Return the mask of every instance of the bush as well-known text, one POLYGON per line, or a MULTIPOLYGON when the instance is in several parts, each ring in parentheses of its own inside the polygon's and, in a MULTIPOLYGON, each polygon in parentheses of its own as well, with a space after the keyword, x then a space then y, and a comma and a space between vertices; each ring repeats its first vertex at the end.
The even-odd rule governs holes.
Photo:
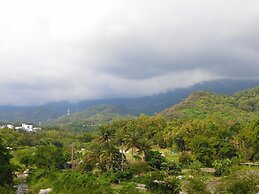
POLYGON ((133 174, 137 175, 144 172, 148 172, 150 169, 150 168, 146 162, 138 161, 139 162, 130 163, 128 167, 133 174))
POLYGON ((47 169, 38 169, 34 172, 33 172, 28 181, 31 189, 32 193, 38 193, 41 188, 52 188, 54 193, 70 194, 71 193, 76 194, 80 194, 84 193, 87 194, 112 193, 112 190, 110 186, 110 182, 104 177, 98 177, 95 175, 87 174, 83 174, 79 172, 63 172, 55 171, 47 169))
POLYGON ((65 173, 60 173, 59 176, 54 185, 54 191, 58 193, 68 193, 79 194, 83 193, 87 194, 87 193, 91 194, 98 193, 112 193, 112 190, 109 183, 106 179, 100 178, 98 178, 94 175, 82 174, 78 172, 69 172, 65 173))
POLYGON ((200 174, 201 170, 202 166, 203 167, 202 163, 198 161, 194 161, 189 167, 190 168, 190 172, 193 174, 200 174))
POLYGON ((162 170, 166 170, 166 172, 170 175, 179 175, 181 173, 181 169, 182 170, 180 165, 174 161, 170 161, 172 162, 167 162, 162 164, 162 170))
POLYGON ((230 193, 237 194, 244 194, 257 193, 258 191, 256 187, 256 184, 252 181, 248 179, 243 179, 245 180, 237 180, 230 184, 229 188, 226 190, 229 191, 230 193))
POLYGON ((117 193, 124 194, 140 194, 140 191, 137 189, 135 184, 133 183, 125 183, 127 184, 123 185, 123 188, 119 189, 117 193))
POLYGON ((0 193, 3 194, 15 194, 16 193, 14 189, 10 187, 6 186, 0 186, 0 193))
POLYGON ((152 191, 150 192, 157 193, 164 193, 177 194, 179 193, 181 189, 181 185, 179 180, 174 177, 165 177, 165 175, 160 171, 154 171, 156 172, 152 172, 150 177, 147 180, 146 187, 152 191))
POLYGON ((218 160, 213 162, 213 166, 215 170, 214 175, 216 176, 229 175, 230 173, 230 166, 232 165, 232 161, 228 159, 224 159, 226 160, 218 160))
POLYGON ((199 178, 192 178, 194 179, 190 179, 189 183, 187 184, 186 189, 187 193, 192 194, 207 194, 211 193, 207 190, 206 185, 203 180, 202 180, 199 178))
POLYGON ((116 171, 118 172, 109 173, 109 176, 108 177, 112 183, 120 183, 122 181, 126 181, 132 179, 133 175, 134 174, 130 171, 116 171))
POLYGON ((167 144, 164 140, 160 140, 158 143, 159 147, 162 149, 167 148, 167 144))
POLYGON ((189 167, 189 166, 193 161, 192 157, 191 156, 188 152, 181 152, 180 156, 179 157, 179 163, 184 167, 189 167))
POLYGON ((217 187, 217 192, 220 193, 240 194, 252 194, 257 193, 259 192, 259 188, 257 186, 259 183, 259 176, 253 173, 247 174, 249 173, 243 174, 239 172, 239 174, 232 175, 232 176, 227 178, 222 184, 217 187))
POLYGON ((166 161, 166 158, 162 156, 160 152, 158 151, 150 151, 147 155, 146 159, 147 163, 151 168, 161 170, 163 165, 163 163, 167 162, 166 161))
POLYGON ((27 180, 27 181, 29 184, 30 189, 32 192, 33 193, 38 193, 40 189, 45 188, 53 188, 53 183, 57 180, 58 176, 57 178, 58 173, 56 171, 50 170, 46 168, 42 169, 38 169, 31 171, 31 172, 27 180))

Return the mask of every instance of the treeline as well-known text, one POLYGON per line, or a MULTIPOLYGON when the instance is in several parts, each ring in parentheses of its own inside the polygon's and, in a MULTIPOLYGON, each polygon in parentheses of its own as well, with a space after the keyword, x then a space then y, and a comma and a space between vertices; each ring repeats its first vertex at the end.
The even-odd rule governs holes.
MULTIPOLYGON (((138 193, 142 191, 136 188, 136 183, 143 184, 148 191, 160 193, 178 193, 182 189, 189 191, 194 190, 198 184, 207 193, 203 177, 199 174, 201 167, 214 168, 213 177, 232 176, 241 162, 259 162, 259 143, 258 139, 259 129, 259 120, 255 119, 249 122, 240 122, 219 117, 214 117, 203 119, 181 119, 168 121, 162 116, 151 116, 141 115, 137 118, 117 120, 101 126, 97 132, 74 133, 68 130, 52 129, 45 129, 37 133, 16 132, 10 129, 0 129, 1 142, 0 147, 0 178, 0 187, 10 193, 8 185, 12 185, 14 171, 20 171, 28 168, 32 170, 28 180, 32 192, 37 193, 40 188, 52 187, 54 193, 138 193), (199 176, 195 179, 189 179, 185 183, 178 178, 185 174, 182 169, 187 169, 188 176, 199 176)), ((250 185, 247 190, 255 189, 259 179, 254 178, 250 185)), ((239 187, 232 187, 236 182, 226 181, 225 190, 239 187)))

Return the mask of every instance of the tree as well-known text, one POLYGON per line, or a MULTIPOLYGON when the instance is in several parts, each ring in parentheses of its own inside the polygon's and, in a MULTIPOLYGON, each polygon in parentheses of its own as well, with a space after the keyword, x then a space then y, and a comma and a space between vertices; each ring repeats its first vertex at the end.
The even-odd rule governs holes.
POLYGON ((178 133, 174 139, 174 143, 175 141, 176 147, 179 149, 177 150, 184 151, 185 151, 185 141, 182 134, 179 133, 179 135, 178 133))
POLYGON ((126 158, 122 152, 122 155, 117 147, 117 144, 123 142, 123 137, 116 139, 115 137, 115 133, 116 131, 114 126, 112 122, 111 124, 103 126, 100 127, 96 141, 90 149, 90 152, 86 154, 85 160, 85 164, 83 165, 85 169, 85 170, 90 171, 94 168, 94 165, 97 165, 100 171, 115 171, 120 170, 123 168, 124 162, 126 158))
POLYGON ((204 136, 196 136, 193 141, 192 144, 192 150, 194 153, 196 157, 196 159, 203 163, 206 166, 211 166, 213 159, 213 148, 211 146, 210 142, 208 138, 204 136))
POLYGON ((140 137, 136 130, 134 128, 134 124, 133 126, 131 121, 127 126, 126 131, 126 143, 127 149, 130 149, 131 148, 132 157, 134 160, 134 148, 136 148, 140 137))
POLYGON ((103 144, 104 143, 108 143, 112 141, 115 134, 115 132, 114 128, 110 127, 112 126, 106 125, 108 126, 102 126, 99 128, 99 132, 98 133, 99 137, 98 139, 99 143, 103 144))
POLYGON ((147 164, 151 166, 154 169, 162 170, 163 164, 164 163, 166 163, 166 158, 162 156, 160 152, 156 151, 149 151, 149 153, 148 153, 146 158, 147 164))
POLYGON ((245 160, 258 161, 259 159, 259 154, 258 149, 259 151, 259 140, 258 142, 259 136, 259 119, 256 120, 251 122, 247 124, 241 131, 237 137, 237 139, 239 146, 241 154, 242 155, 243 155, 245 160))
POLYGON ((49 146, 39 146, 36 151, 34 157, 34 162, 36 166, 42 168, 42 167, 53 168, 61 169, 67 160, 68 159, 62 148, 56 148, 58 147, 51 145, 47 145, 49 146))
POLYGON ((148 155, 151 148, 151 144, 150 141, 146 140, 148 139, 142 138, 144 139, 139 139, 139 140, 136 145, 136 148, 138 148, 138 152, 139 154, 142 153, 145 155, 143 157, 146 161, 147 155, 148 155))
POLYGON ((12 171, 13 173, 14 168, 10 163, 11 156, 8 149, 6 149, 2 142, 1 136, 0 138, 0 186, 2 186, 6 184, 11 184, 13 180, 12 171))

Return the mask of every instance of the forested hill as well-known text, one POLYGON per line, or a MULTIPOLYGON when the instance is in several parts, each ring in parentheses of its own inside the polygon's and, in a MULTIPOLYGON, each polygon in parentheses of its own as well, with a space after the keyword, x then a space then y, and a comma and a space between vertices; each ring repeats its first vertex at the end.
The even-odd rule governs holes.
POLYGON ((230 95, 222 95, 206 92, 195 92, 178 104, 171 107, 167 109, 160 113, 160 114, 168 119, 184 118, 201 119, 210 117, 214 116, 215 117, 221 117, 238 120, 249 120, 255 118, 259 118, 259 86, 251 89, 244 90, 229 96, 230 95))
POLYGON ((117 118, 126 117, 131 117, 137 115, 137 113, 133 110, 127 108, 123 106, 117 105, 98 105, 88 108, 81 112, 73 113, 69 115, 65 115, 60 117, 57 119, 52 120, 47 123, 47 125, 54 125, 58 126, 63 125, 70 125, 74 124, 76 125, 80 124, 87 125, 96 125, 109 122, 110 121, 117 118))
POLYGON ((217 93, 222 94, 231 94, 240 90, 257 86, 259 85, 259 80, 214 80, 210 81, 198 83, 186 88, 180 88, 167 92, 154 95, 137 98, 125 99, 121 99, 114 97, 114 99, 110 99, 92 100, 81 101, 77 103, 63 102, 55 102, 39 106, 26 107, 8 106, 0 106, 0 121, 11 122, 21 122, 46 123, 54 119, 57 119, 62 116, 66 115, 68 108, 72 114, 73 113, 84 111, 89 108, 93 106, 104 104, 119 106, 121 105, 129 109, 134 110, 140 114, 141 113, 152 115, 160 112, 169 107, 178 103, 185 98, 189 96, 192 92, 197 91, 204 91, 217 93))

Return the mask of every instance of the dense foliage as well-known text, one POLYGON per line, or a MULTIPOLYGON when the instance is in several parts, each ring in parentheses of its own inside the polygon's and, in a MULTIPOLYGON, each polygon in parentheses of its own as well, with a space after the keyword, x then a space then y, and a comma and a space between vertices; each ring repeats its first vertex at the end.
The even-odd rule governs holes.
POLYGON ((140 115, 140 117, 119 119, 100 125, 96 131, 91 132, 75 131, 64 128, 45 128, 35 133, 30 133, 8 129, 0 129, 0 173, 0 191, 9 191, 12 186, 14 179, 16 183, 24 179, 13 177, 14 171, 22 172, 29 168, 30 174, 27 180, 31 193, 38 193, 41 188, 52 188, 54 193, 178 193, 182 190, 191 193, 207 193, 212 192, 225 193, 250 193, 257 192, 258 188, 259 172, 257 167, 242 167, 240 163, 248 163, 257 164, 259 160, 259 135, 258 100, 258 88, 241 92, 230 97, 224 96, 217 97, 212 94, 195 94, 177 107, 177 112, 178 119, 172 119, 177 114, 172 111, 172 117, 167 115, 171 111, 153 116, 140 115), (190 103, 190 98, 192 102, 190 110, 186 108, 190 103), (212 107, 213 102, 217 104, 212 107), (187 114, 181 117, 182 113, 187 114))

